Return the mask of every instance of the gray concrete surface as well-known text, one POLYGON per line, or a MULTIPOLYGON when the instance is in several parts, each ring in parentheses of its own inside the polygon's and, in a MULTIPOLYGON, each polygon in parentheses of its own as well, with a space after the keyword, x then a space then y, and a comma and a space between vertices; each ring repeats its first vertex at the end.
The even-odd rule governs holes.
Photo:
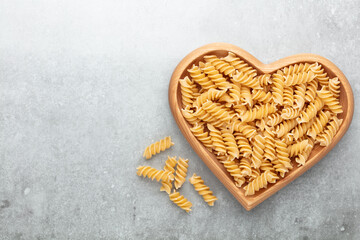
POLYGON ((168 106, 167 93, 169 79, 177 63, 190 51, 204 44, 219 41, 233 43, 247 50, 261 60, 268 63, 289 55, 306 52, 320 54, 332 60, 347 76, 354 90, 356 104, 359 104, 360 90, 359 72, 360 66, 360 1, 180 1, 51 1, 10 1, 0 1, 0 239, 269 239, 360 239, 360 163, 359 159, 360 111, 356 107, 352 126, 342 140, 322 161, 305 174, 250 212, 245 211, 202 162, 183 137, 173 119, 168 106), (160 168, 167 155, 178 155, 190 159, 189 173, 198 172, 219 198, 213 208, 208 207, 188 183, 180 191, 194 203, 193 212, 187 215, 169 201, 166 194, 159 191, 159 184, 135 176, 136 166, 146 164, 160 168), (150 143, 170 134, 176 145, 171 149, 147 162, 142 157, 143 148, 150 143))

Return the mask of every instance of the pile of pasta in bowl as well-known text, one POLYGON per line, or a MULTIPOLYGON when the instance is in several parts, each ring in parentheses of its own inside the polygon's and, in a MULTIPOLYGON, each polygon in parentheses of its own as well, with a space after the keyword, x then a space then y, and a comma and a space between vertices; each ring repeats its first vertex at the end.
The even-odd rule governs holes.
POLYGON ((190 125, 190 129, 194 135, 222 164, 232 177, 236 186, 244 188, 246 196, 253 195, 262 188, 266 188, 269 183, 274 183, 281 178, 285 177, 296 165, 301 166, 305 164, 315 145, 328 146, 338 130, 342 122, 337 115, 343 112, 339 101, 340 91, 340 81, 336 78, 329 78, 323 67, 318 63, 302 63, 291 65, 270 74, 259 74, 257 70, 230 51, 227 56, 222 58, 215 55, 204 56, 203 60, 189 68, 187 76, 179 80, 182 100, 182 114, 190 125))

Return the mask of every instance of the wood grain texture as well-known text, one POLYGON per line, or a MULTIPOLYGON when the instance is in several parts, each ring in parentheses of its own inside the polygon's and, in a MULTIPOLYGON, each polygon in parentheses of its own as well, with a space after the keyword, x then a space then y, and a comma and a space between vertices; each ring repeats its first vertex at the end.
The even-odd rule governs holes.
POLYGON ((172 113, 181 131, 192 147, 195 151, 214 174, 224 185, 242 205, 245 209, 250 210, 291 182, 313 166, 318 162, 336 145, 346 132, 351 122, 354 109, 354 101, 351 87, 345 76, 337 66, 327 59, 318 55, 310 54, 300 54, 287 57, 269 64, 264 64, 244 50, 236 46, 225 43, 212 43, 199 48, 193 51, 184 58, 178 65, 174 71, 169 84, 169 102, 172 113), (182 115, 181 110, 182 106, 179 79, 183 78, 188 75, 187 70, 192 64, 196 64, 203 59, 203 56, 214 54, 220 57, 225 57, 229 51, 235 53, 258 71, 258 74, 272 73, 279 69, 293 64, 305 62, 311 63, 316 62, 320 63, 324 68, 330 78, 338 77, 341 83, 340 102, 343 108, 343 112, 337 116, 344 120, 338 132, 333 139, 332 143, 327 147, 322 147, 316 145, 310 155, 305 165, 300 167, 295 166, 285 177, 274 184, 269 184, 268 188, 260 190, 254 195, 245 197, 243 189, 236 187, 232 178, 223 166, 217 159, 215 155, 209 152, 196 138, 190 130, 190 126, 182 115))

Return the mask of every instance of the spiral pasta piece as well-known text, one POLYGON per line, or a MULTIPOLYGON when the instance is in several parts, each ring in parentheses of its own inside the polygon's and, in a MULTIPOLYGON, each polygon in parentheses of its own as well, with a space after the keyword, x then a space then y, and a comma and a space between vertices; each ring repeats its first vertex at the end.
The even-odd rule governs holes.
POLYGON ((316 63, 311 67, 311 71, 314 72, 315 75, 317 80, 318 80, 321 86, 327 86, 328 84, 329 78, 324 70, 320 64, 316 63))
POLYGON ((262 162, 260 166, 260 170, 263 172, 267 171, 275 173, 275 170, 272 163, 270 161, 266 160, 262 162))
POLYGON ((299 124, 291 131, 291 135, 292 135, 294 140, 298 140, 299 139, 305 135, 307 134, 308 129, 312 126, 313 122, 311 119, 309 122, 299 124))
POLYGON ((311 68, 313 66, 308 63, 299 63, 301 64, 297 64, 291 65, 282 69, 285 75, 291 75, 300 73, 304 72, 308 72, 311 68))
POLYGON ((276 74, 275 72, 272 76, 273 78, 273 83, 272 87, 273 97, 274 102, 281 105, 283 104, 283 94, 284 90, 285 78, 282 71, 278 70, 276 74))
POLYGON ((338 99, 334 97, 332 93, 323 86, 321 90, 319 91, 317 91, 318 96, 324 101, 325 105, 327 105, 332 112, 336 114, 342 113, 343 111, 338 99))
POLYGON ((219 155, 223 154, 224 156, 226 153, 226 146, 220 131, 213 126, 214 125, 208 124, 207 125, 208 130, 209 128, 211 140, 212 142, 213 148, 217 153, 219 155))
POLYGON ((266 171, 263 173, 258 177, 252 181, 246 186, 244 188, 245 192, 245 196, 254 195, 255 193, 256 192, 263 188, 267 188, 268 183, 275 183, 278 178, 279 180, 279 178, 276 174, 269 171, 266 171))
POLYGON ((216 55, 206 55, 208 56, 204 56, 205 61, 210 63, 212 65, 221 73, 231 77, 235 72, 235 68, 228 63, 224 61, 219 59, 216 55))
POLYGON ((204 131, 204 126, 202 125, 197 125, 197 123, 194 127, 190 128, 191 131, 198 140, 203 143, 204 146, 211 152, 212 152, 212 142, 211 138, 208 133, 204 131))
POLYGON ((252 97, 253 101, 255 101, 263 103, 270 103, 272 100, 272 94, 270 92, 266 92, 262 90, 258 89, 254 89, 252 92, 252 97))
POLYGON ((193 102, 193 107, 198 107, 202 106, 202 104, 209 100, 210 101, 216 101, 220 99, 225 93, 225 91, 222 91, 212 88, 207 91, 203 93, 195 99, 194 104, 193 102))
POLYGON ((242 115, 240 117, 243 122, 248 122, 253 121, 256 119, 261 119, 268 116, 269 114, 274 113, 277 109, 275 104, 273 103, 265 103, 267 104, 258 105, 246 112, 242 115))
POLYGON ((260 119, 255 121, 255 126, 262 131, 264 131, 266 126, 267 126, 266 123, 266 119, 264 118, 260 119))
POLYGON ((157 179, 156 180, 156 181, 160 181, 161 180, 165 182, 166 182, 170 181, 174 179, 174 176, 170 171, 158 170, 154 168, 147 166, 141 166, 137 167, 137 175, 140 176, 151 178, 151 180, 157 179))
POLYGON ((284 86, 291 86, 300 84, 305 83, 307 83, 311 81, 315 78, 315 74, 311 71, 307 72, 304 72, 296 74, 294 74, 286 76, 284 84, 286 85, 284 86))
POLYGON ((254 167, 255 168, 259 168, 264 159, 264 158, 265 138, 259 135, 256 135, 253 142, 253 150, 251 158, 252 163, 254 167))
POLYGON ((230 128, 231 132, 235 132, 233 131, 239 132, 245 135, 246 138, 251 140, 257 133, 257 132, 255 127, 248 124, 244 122, 238 121, 233 121, 235 122, 231 123, 230 128))
POLYGON ((185 79, 181 79, 179 80, 181 87, 182 104, 185 106, 190 105, 192 105, 194 96, 193 87, 193 82, 187 77, 183 78, 185 79))
MULTIPOLYGON (((284 168, 288 169, 292 169, 291 161, 290 160, 287 146, 284 140, 275 139, 275 146, 278 159, 277 158, 278 162, 282 164, 284 168)), ((281 171, 280 174, 282 177, 284 176, 281 171)), ((273 167, 278 171, 276 166, 273 167)))
POLYGON ((255 179, 260 176, 261 172, 260 173, 260 169, 257 169, 252 167, 251 170, 252 170, 250 175, 248 179, 247 180, 248 183, 254 180, 255 179))
POLYGON ((215 87, 215 86, 211 80, 207 77, 206 76, 201 70, 198 66, 194 65, 193 64, 192 68, 187 70, 188 71, 190 75, 193 80, 194 81, 200 85, 203 89, 209 89, 215 87))
POLYGON ((187 159, 185 160, 179 157, 179 160, 178 160, 176 172, 175 179, 174 183, 175 189, 179 189, 183 184, 186 180, 187 171, 188 165, 189 160, 187 159))
POLYGON ((328 87, 331 92, 335 98, 339 98, 340 94, 340 82, 338 78, 337 77, 333 77, 335 78, 329 79, 328 87))
POLYGON ((308 122, 315 117, 318 111, 322 109, 324 105, 324 101, 318 97, 316 97, 315 100, 308 105, 305 110, 301 112, 299 117, 297 118, 297 122, 299 123, 308 122))
MULTIPOLYGON (((172 173, 173 175, 175 172, 175 167, 177 163, 176 158, 177 157, 169 157, 168 155, 168 159, 165 161, 165 165, 163 169, 172 173)), ((168 180, 170 181, 162 181, 162 185, 160 189, 160 191, 164 191, 168 193, 169 194, 171 193, 172 185, 172 180, 168 180)))
POLYGON ((271 84, 272 84, 272 82, 271 75, 269 74, 261 74, 263 75, 256 76, 256 78, 259 83, 261 87, 267 86, 271 84))
POLYGON ((300 165, 298 166, 302 165, 305 165, 305 163, 309 157, 310 154, 314 146, 314 141, 310 139, 309 140, 308 144, 305 148, 303 152, 298 155, 295 159, 295 161, 300 165))
POLYGON ((252 95, 250 91, 250 88, 246 86, 242 86, 240 90, 241 97, 241 101, 243 105, 248 105, 250 107, 254 106, 253 105, 252 95))
POLYGON ((187 121, 191 124, 193 125, 199 122, 200 120, 195 116, 194 115, 193 109, 192 111, 190 108, 190 106, 186 106, 188 107, 184 107, 186 108, 181 110, 182 114, 187 121))
POLYGON ((242 156, 246 158, 251 156, 252 152, 252 149, 248 140, 242 133, 235 133, 234 135, 237 142, 238 148, 239 148, 240 156, 242 156))
POLYGON ((308 102, 313 102, 315 100, 317 88, 318 88, 318 83, 317 79, 315 79, 311 81, 307 84, 306 89, 305 96, 305 100, 308 102))
POLYGON ((297 123, 296 119, 289 119, 284 121, 278 125, 276 126, 275 130, 275 134, 276 134, 278 138, 280 138, 293 129, 297 124, 297 123))
POLYGON ((326 125, 328 123, 331 116, 331 113, 328 111, 319 111, 319 112, 316 118, 312 124, 310 128, 307 132, 307 135, 314 139, 316 138, 317 134, 321 133, 326 125))
POLYGON ((221 130, 221 134, 226 147, 227 154, 231 156, 230 160, 232 160, 239 157, 239 150, 235 139, 233 134, 228 130, 224 129, 225 130, 221 130))
POLYGON ((232 81, 236 83, 239 83, 245 86, 255 89, 262 89, 262 86, 261 88, 260 83, 258 79, 259 78, 255 78, 251 75, 245 74, 247 73, 237 71, 235 75, 233 76, 232 81))
POLYGON ((283 120, 282 116, 281 118, 281 113, 277 112, 275 113, 270 114, 267 118, 267 125, 271 127, 275 126, 282 122, 283 120))
POLYGON ((293 157, 298 155, 304 151, 309 142, 308 139, 305 139, 305 140, 297 142, 296 143, 289 146, 288 147, 288 152, 290 157, 293 157))
POLYGON ((264 158, 271 161, 276 159, 275 142, 275 135, 273 131, 273 128, 267 127, 266 126, 264 133, 265 143, 264 154, 264 158))
POLYGON ((170 136, 164 138, 159 141, 152 144, 147 147, 146 148, 143 155, 146 159, 150 159, 153 155, 160 153, 162 151, 164 151, 174 145, 175 144, 171 141, 171 137, 170 136))
POLYGON ((216 70, 214 66, 209 63, 205 63, 200 62, 199 65, 200 67, 208 77, 215 85, 217 87, 222 90, 227 90, 229 87, 230 89, 230 83, 228 82, 227 81, 220 72, 216 70))
POLYGON ((213 116, 204 110, 203 107, 201 107, 197 109, 197 110, 193 115, 197 118, 205 122, 210 123, 215 126, 218 127, 219 127, 223 126, 223 122, 221 120, 217 119, 213 116))
POLYGON ((288 168, 278 159, 275 160, 270 163, 272 163, 276 173, 281 174, 279 175, 283 178, 288 171, 289 173, 289 168, 288 168))
POLYGON ((205 185, 204 182, 201 177, 197 175, 194 173, 192 177, 191 177, 189 181, 194 187, 197 192, 202 196, 204 200, 209 206, 213 206, 215 201, 217 200, 217 197, 214 196, 213 193, 208 186, 205 185))
POLYGON ((203 104, 202 108, 211 115, 221 121, 226 123, 230 122, 231 118, 230 114, 229 113, 226 109, 221 106, 221 104, 215 103, 211 101, 208 101, 203 104))
POLYGON ((254 77, 257 75, 256 70, 250 66, 245 62, 235 55, 234 53, 230 52, 229 52, 227 56, 222 59, 223 60, 227 62, 236 69, 236 70, 245 74, 250 75, 254 77))
POLYGON ((247 158, 242 158, 240 161, 239 167, 240 169, 241 175, 246 177, 251 176, 252 170, 251 164, 251 160, 247 158))
POLYGON ((294 108, 301 109, 302 109, 305 103, 305 102, 306 84, 300 84, 295 86, 294 95, 294 108))
POLYGON ((282 109, 281 113, 281 117, 286 120, 291 119, 297 118, 300 114, 300 110, 301 111, 298 107, 297 109, 290 107, 286 107, 282 109))
POLYGON ((240 187, 245 183, 245 179, 243 175, 242 176, 241 171, 239 167, 234 161, 228 160, 222 162, 225 168, 229 174, 233 177, 235 181, 235 185, 238 187, 240 187))
POLYGON ((293 106, 294 98, 294 92, 292 87, 286 87, 284 88, 283 97, 283 102, 284 106, 293 106))
POLYGON ((191 211, 192 203, 189 201, 182 195, 181 196, 179 192, 174 191, 173 193, 169 194, 169 199, 174 203, 179 206, 179 207, 187 212, 189 212, 191 211))
POLYGON ((343 119, 339 119, 335 116, 333 116, 331 120, 327 125, 323 133, 319 134, 316 138, 316 139, 320 144, 320 146, 329 146, 332 140, 336 134, 339 128, 343 121, 343 119))

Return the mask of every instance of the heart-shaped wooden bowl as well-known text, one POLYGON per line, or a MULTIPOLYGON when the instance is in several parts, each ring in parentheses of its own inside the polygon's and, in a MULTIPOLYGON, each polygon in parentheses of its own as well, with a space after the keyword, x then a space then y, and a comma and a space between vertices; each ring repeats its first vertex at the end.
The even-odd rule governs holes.
POLYGON ((269 64, 264 64, 244 50, 236 46, 225 43, 212 43, 199 48, 193 51, 184 58, 178 65, 174 71, 170 81, 169 90, 169 102, 172 113, 180 129, 190 144, 203 161, 215 175, 244 207, 245 209, 250 210, 291 182, 313 166, 319 161, 336 145, 346 132, 351 122, 354 109, 354 103, 352 90, 348 81, 342 72, 329 60, 320 56, 312 54, 301 54, 290 56, 269 64), (197 139, 190 130, 190 126, 182 115, 181 110, 182 106, 179 80, 188 75, 187 69, 191 68, 191 66, 203 60, 203 56, 214 54, 220 57, 225 57, 230 50, 257 70, 259 74, 272 73, 277 70, 292 64, 307 62, 312 63, 317 62, 321 64, 331 78, 337 76, 341 83, 340 102, 343 108, 343 113, 337 116, 344 120, 338 132, 333 139, 332 143, 327 147, 321 147, 317 144, 314 148, 304 166, 298 167, 294 163, 294 168, 283 178, 278 181, 274 184, 269 184, 267 188, 261 190, 252 196, 245 196, 243 188, 236 187, 232 178, 223 166, 212 153, 209 152, 197 139))

